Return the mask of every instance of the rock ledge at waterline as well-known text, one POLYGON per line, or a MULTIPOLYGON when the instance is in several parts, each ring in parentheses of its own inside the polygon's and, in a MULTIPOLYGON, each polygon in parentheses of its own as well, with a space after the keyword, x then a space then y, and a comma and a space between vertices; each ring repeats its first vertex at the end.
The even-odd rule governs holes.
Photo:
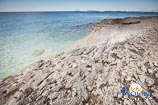
POLYGON ((137 18, 111 19, 102 21, 93 25, 93 31, 90 35, 76 43, 74 50, 67 52, 59 54, 47 60, 42 60, 35 63, 31 65, 27 68, 20 74, 15 76, 11 76, 4 79, 0 82, 0 105, 157 105, 158 103, 158 17, 141 17, 137 18), (132 83, 138 83, 142 86, 144 90, 152 92, 152 100, 148 100, 141 96, 139 101, 133 101, 122 98, 121 93, 121 88, 124 86, 128 86, 132 83))

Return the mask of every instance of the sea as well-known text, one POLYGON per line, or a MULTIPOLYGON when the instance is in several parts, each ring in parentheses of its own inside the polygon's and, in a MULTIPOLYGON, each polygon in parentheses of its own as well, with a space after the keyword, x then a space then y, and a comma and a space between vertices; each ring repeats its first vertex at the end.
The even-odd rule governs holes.
POLYGON ((29 65, 39 60, 44 59, 55 54, 72 48, 70 46, 74 44, 77 41, 84 38, 85 37, 92 31, 91 27, 93 23, 98 22, 104 19, 115 18, 135 17, 144 16, 158 16, 158 13, 154 12, 112 12, 108 11, 104 12, 90 11, 92 12, 81 12, 77 11, 65 12, 62 11, 58 12, 1 12, 0 15, 0 79, 2 79, 8 76, 14 75, 18 74, 18 73, 29 65))

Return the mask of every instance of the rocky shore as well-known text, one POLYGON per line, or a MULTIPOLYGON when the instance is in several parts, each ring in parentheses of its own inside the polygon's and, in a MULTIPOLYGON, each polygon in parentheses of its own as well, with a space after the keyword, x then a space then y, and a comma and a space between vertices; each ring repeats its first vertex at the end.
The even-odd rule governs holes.
POLYGON ((14 76, 10 76, 0 81, 0 105, 158 105, 158 17, 141 17, 137 18, 111 19, 102 21, 93 25, 93 31, 90 35, 76 43, 75 47, 72 51, 66 52, 61 53, 47 60, 42 60, 35 63, 24 69, 22 73, 14 76), (145 91, 152 91, 152 99, 146 99, 142 96, 139 97, 139 100, 128 100, 121 96, 121 90, 123 86, 130 86, 131 83, 137 83, 141 85, 145 91))

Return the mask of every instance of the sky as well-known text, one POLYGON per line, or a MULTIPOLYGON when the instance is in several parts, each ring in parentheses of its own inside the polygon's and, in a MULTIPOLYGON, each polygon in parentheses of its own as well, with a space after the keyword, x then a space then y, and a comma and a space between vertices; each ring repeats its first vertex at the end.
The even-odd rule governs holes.
POLYGON ((158 0, 0 0, 0 12, 21 11, 85 11, 89 10, 104 11, 151 11, 158 12, 158 0))

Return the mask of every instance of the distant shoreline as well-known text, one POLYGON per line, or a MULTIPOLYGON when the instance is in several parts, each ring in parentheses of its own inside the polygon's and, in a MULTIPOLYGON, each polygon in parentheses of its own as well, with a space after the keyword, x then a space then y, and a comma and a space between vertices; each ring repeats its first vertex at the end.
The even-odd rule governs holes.
POLYGON ((40 13, 44 12, 48 13, 46 12, 81 12, 81 13, 85 12, 94 13, 92 12, 97 13, 112 12, 115 12, 126 13, 130 12, 128 13, 158 13, 158 11, 97 11, 93 10, 95 11, 91 10, 86 10, 88 11, 0 11, 0 13, 34 13, 38 12, 36 13, 42 12, 40 13))

